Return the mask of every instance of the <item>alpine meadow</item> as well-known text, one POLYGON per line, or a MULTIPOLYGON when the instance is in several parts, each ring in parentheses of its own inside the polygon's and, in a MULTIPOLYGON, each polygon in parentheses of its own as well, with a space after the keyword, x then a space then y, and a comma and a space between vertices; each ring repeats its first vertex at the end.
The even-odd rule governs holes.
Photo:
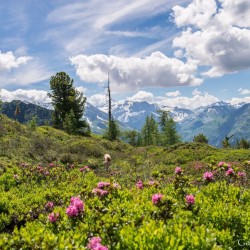
POLYGON ((0 238, 1 250, 156 250, 250 250, 250 69, 250 0, 94 0, 51 1, 47 0, 2 1, 0 7, 0 238))

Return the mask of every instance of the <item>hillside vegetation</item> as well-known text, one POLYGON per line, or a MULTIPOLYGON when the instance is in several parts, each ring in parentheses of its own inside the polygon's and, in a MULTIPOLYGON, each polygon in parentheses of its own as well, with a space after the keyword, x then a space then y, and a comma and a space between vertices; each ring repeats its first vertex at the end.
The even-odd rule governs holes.
POLYGON ((2 115, 0 126, 0 249, 146 249, 247 249, 250 236, 250 195, 249 186, 250 150, 218 149, 205 144, 193 143, 180 143, 170 147, 133 147, 121 141, 110 142, 94 134, 88 137, 70 135, 47 126, 35 127, 21 124, 2 115), (106 152, 112 156, 112 163, 109 172, 104 171, 103 156, 106 152))

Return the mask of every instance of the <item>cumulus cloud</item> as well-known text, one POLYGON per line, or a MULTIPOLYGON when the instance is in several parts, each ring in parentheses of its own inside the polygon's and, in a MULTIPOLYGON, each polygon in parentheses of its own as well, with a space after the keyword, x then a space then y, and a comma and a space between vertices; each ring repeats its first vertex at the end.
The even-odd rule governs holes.
POLYGON ((245 95, 250 94, 250 89, 245 89, 239 88, 238 90, 241 95, 245 95))
POLYGON ((158 51, 153 53, 149 56, 144 58, 130 57, 125 58, 121 57, 101 55, 102 54, 89 56, 85 55, 80 55, 70 58, 72 65, 75 65, 76 69, 76 73, 80 78, 81 80, 92 83, 101 82, 107 82, 108 72, 109 72, 112 85, 116 92, 127 90, 134 90, 148 86, 159 86, 163 87, 178 86, 184 86, 189 85, 194 86, 202 83, 202 79, 194 77, 197 67, 197 62, 194 60, 189 60, 185 63, 175 58, 170 58, 158 51))
POLYGON ((200 92, 197 88, 193 90, 192 93, 194 95, 201 95, 202 94, 201 90, 200 92))
POLYGON ((250 103, 250 96, 245 96, 247 97, 239 98, 233 98, 229 100, 227 100, 227 102, 233 105, 235 105, 245 103, 250 103))
POLYGON ((194 59, 198 61, 200 66, 207 66, 208 70, 203 72, 203 75, 209 77, 219 77, 228 73, 233 73, 250 68, 250 11, 250 4, 249 0, 209 0, 193 0, 193 2, 186 7, 176 6, 173 9, 173 13, 174 21, 178 27, 187 27, 180 36, 175 38, 173 41, 173 46, 185 51, 184 55, 189 59, 194 59))
POLYGON ((155 97, 154 96, 151 92, 143 91, 139 91, 134 95, 132 96, 127 98, 128 101, 132 101, 141 102, 145 101, 151 103, 155 101, 155 97))
POLYGON ((32 59, 32 63, 28 63, 21 66, 17 68, 13 68, 11 71, 6 70, 0 73, 0 87, 4 88, 5 87, 11 84, 13 87, 13 85, 18 86, 24 86, 43 81, 48 80, 54 73, 38 59, 36 58, 32 59))
POLYGON ((158 104, 161 106, 176 107, 182 108, 193 109, 197 108, 201 106, 206 106, 219 101, 220 100, 216 97, 207 93, 203 93, 201 94, 197 94, 191 97, 189 97, 181 96, 169 99, 170 98, 160 98, 162 99, 158 101, 158 104))
POLYGON ((27 102, 36 103, 50 103, 51 101, 47 94, 47 91, 42 90, 38 90, 32 89, 30 90, 18 89, 14 91, 9 91, 5 89, 2 89, 0 93, 1 97, 3 102, 9 102, 13 100, 19 100, 27 102))
POLYGON ((33 58, 29 56, 25 56, 15 57, 12 51, 11 51, 4 53, 3 54, 0 50, 0 71, 9 70, 14 69, 12 68, 17 68, 21 65, 25 64, 33 58))
POLYGON ((180 91, 175 91, 173 92, 167 92, 165 95, 169 97, 176 97, 181 95, 180 91))
POLYGON ((87 90, 87 88, 80 86, 81 87, 76 87, 76 91, 77 90, 82 93, 85 94, 87 90))
POLYGON ((88 102, 92 104, 92 105, 96 107, 100 107, 106 104, 107 102, 107 95, 103 94, 96 94, 92 96, 87 99, 88 102))
POLYGON ((134 95, 130 97, 127 97, 126 100, 130 101, 139 102, 146 101, 149 103, 155 103, 159 105, 161 107, 177 107, 182 108, 193 109, 197 108, 201 106, 206 106, 219 101, 220 100, 216 97, 205 92, 203 93, 199 93, 197 92, 194 96, 190 97, 181 96, 176 94, 176 96, 172 95, 171 98, 164 96, 154 96, 152 92, 139 91, 134 95))

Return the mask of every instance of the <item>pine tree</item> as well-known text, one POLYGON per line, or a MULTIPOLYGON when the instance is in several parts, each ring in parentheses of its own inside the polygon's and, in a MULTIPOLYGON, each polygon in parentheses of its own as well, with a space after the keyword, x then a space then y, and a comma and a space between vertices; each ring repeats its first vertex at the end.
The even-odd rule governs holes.
POLYGON ((199 134, 195 136, 194 135, 193 142, 203 143, 208 144, 208 140, 206 136, 203 134, 199 134))
POLYGON ((154 118, 153 115, 146 117, 145 123, 141 131, 142 143, 147 146, 152 145, 158 145, 159 139, 159 134, 158 127, 157 123, 154 118))
POLYGON ((180 137, 177 132, 176 129, 176 124, 172 117, 171 118, 168 112, 169 111, 163 111, 161 110, 157 112, 160 114, 160 119, 159 123, 161 130, 161 144, 164 146, 170 146, 175 144, 176 143, 180 142, 180 137))
POLYGON ((127 130, 123 132, 124 137, 127 142, 131 145, 133 146, 137 146, 138 142, 138 132, 135 130, 127 130))
POLYGON ((221 143, 222 143, 222 147, 225 148, 231 148, 231 143, 230 145, 229 140, 234 136, 232 135, 228 137, 227 134, 224 139, 223 139, 221 143))
POLYGON ((88 124, 82 118, 86 101, 86 97, 83 97, 83 94, 76 90, 73 86, 73 80, 64 72, 60 72, 51 77, 50 84, 51 92, 53 92, 48 95, 52 98, 52 104, 54 108, 53 119, 53 123, 54 127, 62 130, 71 131, 71 133, 76 133, 80 131, 84 134, 88 133, 90 130, 88 124), (71 122, 71 125, 68 124, 71 122), (69 130, 70 125, 71 127, 69 130))

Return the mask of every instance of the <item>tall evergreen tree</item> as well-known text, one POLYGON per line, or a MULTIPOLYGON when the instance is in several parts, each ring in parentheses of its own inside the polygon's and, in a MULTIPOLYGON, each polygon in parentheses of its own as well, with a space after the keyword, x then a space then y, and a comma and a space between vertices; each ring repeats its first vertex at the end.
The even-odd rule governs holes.
POLYGON ((131 145, 133 146, 137 146, 138 144, 138 132, 135 130, 127 130, 123 132, 124 139, 131 145))
POLYGON ((162 110, 158 111, 160 115, 160 119, 159 123, 161 130, 161 144, 164 146, 170 146, 176 143, 180 142, 180 137, 177 132, 176 129, 176 124, 172 117, 171 118, 168 112, 169 111, 165 111, 162 110))
POLYGON ((225 148, 231 148, 231 143, 230 145, 229 140, 234 136, 232 135, 228 137, 227 134, 224 139, 223 139, 221 143, 222 143, 222 147, 225 148))
POLYGON ((146 117, 145 123, 141 131, 142 143, 147 146, 152 145, 158 145, 159 139, 159 134, 158 127, 157 123, 154 118, 153 115, 146 117))
POLYGON ((64 72, 60 72, 51 77, 50 84, 51 92, 53 92, 48 95, 52 98, 52 104, 54 108, 53 119, 53 123, 54 127, 60 129, 65 130, 72 133, 76 133, 80 131, 85 134, 89 132, 89 127, 87 123, 82 118, 84 112, 86 97, 83 97, 83 94, 76 90, 73 86, 73 80, 64 72), (69 126, 71 127, 69 130, 69 126))
POLYGON ((193 142, 204 143, 204 144, 208 144, 208 140, 206 136, 203 134, 201 133, 199 134, 195 136, 194 135, 193 142))

